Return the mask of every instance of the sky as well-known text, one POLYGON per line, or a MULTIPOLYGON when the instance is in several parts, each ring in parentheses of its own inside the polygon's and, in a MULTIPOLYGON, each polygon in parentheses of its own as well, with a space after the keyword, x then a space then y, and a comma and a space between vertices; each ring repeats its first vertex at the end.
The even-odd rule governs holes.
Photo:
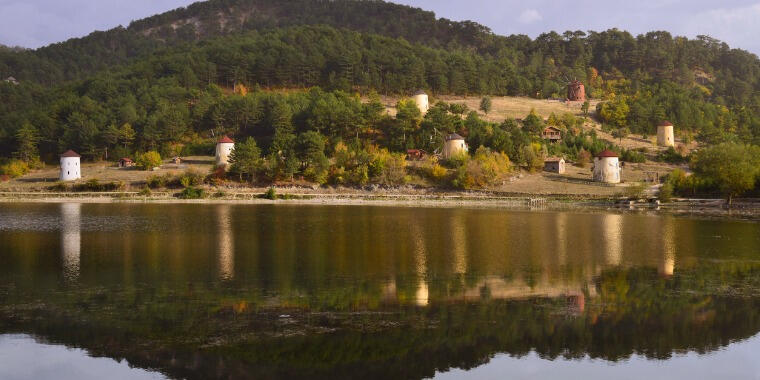
MULTIPOLYGON (((550 30, 561 32, 568 30, 604 30, 615 27, 638 34, 654 30, 665 30, 677 35, 692 37, 703 34, 725 41, 731 45, 760 55, 760 11, 760 0, 572 0, 395 0, 394 2, 410 5, 435 12, 437 16, 459 21, 472 20, 489 27, 497 34, 526 34, 533 37, 550 30)), ((35 48, 74 37, 84 36, 95 30, 106 30, 119 25, 128 25, 130 21, 190 4, 193 0, 0 0, 0 44, 35 48)))

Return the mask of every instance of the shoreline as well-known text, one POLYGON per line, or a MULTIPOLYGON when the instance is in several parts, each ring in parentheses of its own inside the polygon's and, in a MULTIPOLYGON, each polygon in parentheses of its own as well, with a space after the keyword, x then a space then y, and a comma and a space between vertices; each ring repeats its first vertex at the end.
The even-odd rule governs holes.
POLYGON ((611 198, 601 198, 570 196, 542 195, 531 196, 525 195, 503 195, 483 193, 446 193, 434 194, 356 192, 316 193, 287 192, 287 189, 278 189, 278 195, 284 199, 271 200, 261 197, 262 193, 251 192, 226 194, 219 197, 210 196, 202 199, 181 199, 174 196, 177 192, 169 191, 157 192, 147 197, 135 192, 67 193, 40 193, 0 192, 0 203, 64 203, 69 202, 98 204, 113 203, 136 204, 215 204, 292 205, 354 206, 412 207, 431 208, 453 208, 458 207, 534 211, 578 211, 640 213, 656 215, 668 215, 707 218, 760 221, 760 200, 738 200, 734 209, 728 210, 723 207, 724 201, 720 199, 676 199, 672 202, 660 204, 645 202, 622 201, 611 198))

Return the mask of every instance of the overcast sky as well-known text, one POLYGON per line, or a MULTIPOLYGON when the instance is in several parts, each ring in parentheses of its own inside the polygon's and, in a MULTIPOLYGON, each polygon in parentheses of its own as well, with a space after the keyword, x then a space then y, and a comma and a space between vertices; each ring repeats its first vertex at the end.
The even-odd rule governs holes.
MULTIPOLYGON (((727 42, 733 47, 742 48, 760 54, 760 0, 572 0, 396 0, 395 2, 411 5, 435 12, 438 16, 456 20, 474 20, 489 27, 498 34, 526 34, 534 37, 543 32, 553 30, 560 32, 567 30, 604 30, 615 27, 637 34, 653 30, 666 30, 676 35, 696 36, 706 34, 727 42)), ((83 36, 94 30, 104 30, 120 25, 126 26, 130 21, 192 3, 192 0, 0 0, 0 43, 34 48, 73 37, 83 36)))

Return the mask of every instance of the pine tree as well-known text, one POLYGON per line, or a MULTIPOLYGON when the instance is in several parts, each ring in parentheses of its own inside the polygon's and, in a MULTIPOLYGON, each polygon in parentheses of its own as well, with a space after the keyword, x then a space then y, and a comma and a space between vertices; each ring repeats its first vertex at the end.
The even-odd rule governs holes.
POLYGON ((28 162, 39 158, 39 155, 37 145, 39 141, 39 135, 37 130, 30 122, 24 122, 15 135, 17 142, 17 149, 14 153, 15 156, 21 160, 28 162))

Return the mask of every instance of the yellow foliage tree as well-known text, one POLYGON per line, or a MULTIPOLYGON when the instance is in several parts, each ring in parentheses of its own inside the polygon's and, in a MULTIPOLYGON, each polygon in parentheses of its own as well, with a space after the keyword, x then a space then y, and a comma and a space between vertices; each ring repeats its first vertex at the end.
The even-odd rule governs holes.
POLYGON ((234 93, 242 96, 246 96, 248 92, 248 89, 242 84, 236 84, 234 88, 234 93))

